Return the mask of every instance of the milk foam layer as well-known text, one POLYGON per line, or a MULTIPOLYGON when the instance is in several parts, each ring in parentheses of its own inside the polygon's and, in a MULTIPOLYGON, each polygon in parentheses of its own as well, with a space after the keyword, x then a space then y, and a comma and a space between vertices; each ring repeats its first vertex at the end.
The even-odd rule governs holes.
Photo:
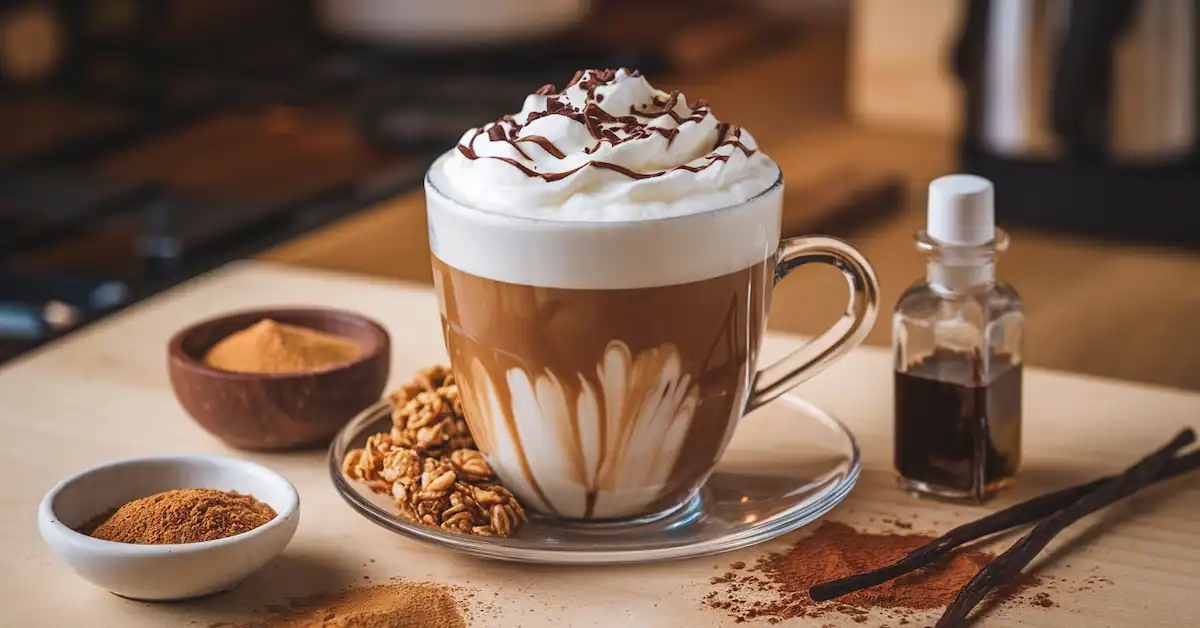
MULTIPOLYGON (((783 185, 778 170, 776 182, 757 196, 733 206, 666 219, 625 222, 591 222, 532 219, 497 214, 467 206, 441 193, 443 171, 436 162, 425 181, 429 238, 432 253, 444 263, 472 275, 505 283, 556 288, 600 289, 625 289, 683 284, 718 277, 753 266, 776 254, 780 243, 783 185)), ((452 157, 445 154, 438 163, 452 157)))
POLYGON ((704 101, 688 102, 681 93, 656 90, 639 73, 622 70, 582 70, 561 94, 549 85, 527 98, 521 111, 464 133, 453 155, 439 163, 447 195, 477 208, 509 215, 568 221, 633 221, 687 215, 743 202, 767 189, 776 179, 778 167, 759 149, 753 137, 741 127, 719 122, 704 101))

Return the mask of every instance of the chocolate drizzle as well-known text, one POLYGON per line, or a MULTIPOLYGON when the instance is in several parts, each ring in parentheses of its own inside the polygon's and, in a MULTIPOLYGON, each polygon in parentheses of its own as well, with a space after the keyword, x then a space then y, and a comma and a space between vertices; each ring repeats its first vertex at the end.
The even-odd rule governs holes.
POLYGON ((740 126, 727 123, 720 123, 718 126, 718 138, 714 147, 714 151, 719 149, 724 146, 732 146, 742 151, 747 157, 757 151, 746 146, 740 141, 742 129, 740 126), (732 130, 732 137, 729 136, 732 130))
MULTIPOLYGON (((469 160, 492 159, 511 165, 527 176, 553 182, 566 178, 589 166, 615 172, 636 180, 658 177, 677 170, 699 172, 717 163, 727 162, 734 150, 740 150, 747 158, 757 151, 741 143, 742 127, 725 123, 719 123, 713 152, 689 163, 654 172, 639 172, 612 162, 593 160, 564 172, 539 172, 511 157, 479 155, 474 147, 475 140, 485 132, 491 141, 508 143, 523 159, 530 160, 530 156, 518 144, 531 142, 559 161, 567 155, 548 138, 540 135, 519 136, 522 129, 537 119, 552 115, 561 115, 584 126, 596 143, 583 149, 583 154, 592 155, 606 143, 613 147, 632 141, 646 139, 656 134, 665 138, 669 148, 684 124, 699 123, 712 114, 707 101, 697 100, 689 104, 690 114, 684 117, 677 110, 682 94, 674 90, 665 97, 656 95, 646 107, 631 106, 629 115, 615 116, 599 106, 603 94, 596 94, 597 88, 614 83, 618 70, 581 70, 575 74, 567 88, 577 86, 586 93, 589 102, 580 110, 571 105, 553 85, 544 85, 535 93, 546 97, 546 110, 529 112, 524 124, 519 124, 512 115, 503 116, 483 129, 477 130, 466 143, 457 146, 460 153, 469 160), (677 124, 674 128, 651 126, 652 121, 667 115, 677 124), (723 147, 732 147, 728 154, 717 154, 723 147)), ((625 72, 630 76, 641 76, 636 72, 625 72)))
POLYGON ((679 125, 689 122, 698 122, 710 113, 706 100, 699 100, 690 107, 694 112, 688 117, 682 117, 676 110, 681 93, 677 90, 670 93, 665 100, 656 96, 652 101, 652 106, 655 110, 650 109, 640 110, 635 106, 631 106, 631 114, 637 116, 655 118, 668 115, 679 125))
POLYGON ((566 156, 553 142, 544 136, 536 135, 531 135, 512 140, 515 142, 527 142, 536 144, 549 154, 560 160, 565 158, 566 156))
POLYGON ((490 140, 500 142, 505 142, 512 146, 523 158, 530 159, 530 156, 526 153, 516 144, 516 140, 510 138, 511 134, 507 134, 502 126, 496 124, 488 127, 487 134, 490 140))

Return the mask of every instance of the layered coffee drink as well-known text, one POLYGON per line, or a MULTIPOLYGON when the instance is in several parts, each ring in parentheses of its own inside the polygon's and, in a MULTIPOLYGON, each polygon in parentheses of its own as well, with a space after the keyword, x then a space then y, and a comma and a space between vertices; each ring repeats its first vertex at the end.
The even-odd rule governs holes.
POLYGON ((465 133, 457 147, 434 163, 426 182, 433 265, 446 343, 473 435, 498 476, 528 507, 551 516, 595 520, 648 516, 681 505, 703 484, 728 443, 750 397, 776 269, 783 185, 779 168, 741 127, 717 121, 705 101, 687 101, 681 93, 658 91, 635 71, 581 71, 561 92, 549 85, 528 97, 521 111, 465 133))

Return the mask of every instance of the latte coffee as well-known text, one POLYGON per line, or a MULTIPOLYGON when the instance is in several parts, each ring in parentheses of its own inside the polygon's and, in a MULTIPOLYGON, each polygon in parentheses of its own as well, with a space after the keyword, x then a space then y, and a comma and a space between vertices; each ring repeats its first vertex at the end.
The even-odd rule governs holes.
MULTIPOLYGON (((802 259, 846 261, 860 287, 875 281, 851 248, 822 239, 819 253, 800 242, 781 252, 782 174, 741 128, 717 122, 706 104, 655 90, 639 74, 622 71, 582 71, 561 94, 548 85, 530 98, 519 113, 467 132, 457 147, 434 163, 425 182, 434 274, 447 348, 474 439, 501 480, 530 508, 549 516, 593 520, 637 518, 671 510, 689 499, 710 475, 747 407, 768 387, 772 397, 845 349, 836 347, 765 378, 757 372, 757 358, 776 277, 802 259)), ((859 326, 831 340, 847 347, 859 342, 875 312, 872 297, 866 309, 852 316, 859 326)))
POLYGON ((438 289, 444 296, 445 335, 475 439, 527 505, 543 512, 575 517, 617 517, 661 510, 680 502, 702 483, 720 456, 747 401, 773 270, 770 261, 707 280, 668 286, 606 290, 536 287, 495 281, 464 273, 435 260, 438 289))

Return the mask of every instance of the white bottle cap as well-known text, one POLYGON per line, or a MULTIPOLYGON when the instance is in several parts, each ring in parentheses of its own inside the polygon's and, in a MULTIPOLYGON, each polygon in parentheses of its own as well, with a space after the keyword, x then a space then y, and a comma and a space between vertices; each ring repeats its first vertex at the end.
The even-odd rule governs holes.
POLYGON ((954 174, 940 177, 930 183, 928 192, 927 233, 930 238, 940 243, 963 246, 976 246, 992 241, 995 237, 993 185, 989 180, 975 175, 954 174))

